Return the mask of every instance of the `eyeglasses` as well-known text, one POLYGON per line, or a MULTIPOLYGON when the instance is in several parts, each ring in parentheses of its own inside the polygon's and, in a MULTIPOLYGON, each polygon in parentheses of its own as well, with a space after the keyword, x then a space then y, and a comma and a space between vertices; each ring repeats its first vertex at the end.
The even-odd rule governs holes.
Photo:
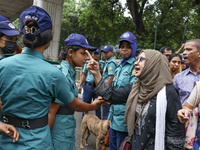
POLYGON ((138 57, 135 61, 135 62, 139 63, 144 60, 147 58, 145 58, 141 56, 142 57, 138 57))

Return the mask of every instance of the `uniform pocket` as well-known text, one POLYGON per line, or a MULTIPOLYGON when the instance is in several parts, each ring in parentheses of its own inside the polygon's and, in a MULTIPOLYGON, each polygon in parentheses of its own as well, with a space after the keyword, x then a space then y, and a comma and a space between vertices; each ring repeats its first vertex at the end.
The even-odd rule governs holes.
POLYGON ((75 128, 68 128, 70 129, 66 129, 65 132, 65 137, 68 138, 74 138, 75 136, 75 128))

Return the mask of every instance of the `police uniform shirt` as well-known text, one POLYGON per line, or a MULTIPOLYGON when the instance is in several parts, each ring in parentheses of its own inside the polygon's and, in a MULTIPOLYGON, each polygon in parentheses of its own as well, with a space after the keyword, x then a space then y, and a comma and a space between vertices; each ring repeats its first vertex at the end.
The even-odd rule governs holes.
POLYGON ((105 66, 105 61, 103 60, 99 60, 99 62, 101 65, 101 69, 103 70, 105 66))
MULTIPOLYGON (((76 77, 76 70, 73 68, 72 67, 69 63, 63 60, 62 59, 61 65, 61 69, 63 74, 65 75, 66 79, 69 83, 70 88, 75 97, 78 98, 78 90, 76 84, 75 75, 76 77)), ((56 99, 55 102, 61 104, 63 107, 64 105, 64 103, 58 99, 56 99)))
POLYGON ((92 74, 87 70, 87 64, 90 62, 88 61, 87 60, 85 64, 82 72, 86 74, 87 76, 85 80, 85 81, 89 83, 93 83, 94 82, 94 78, 92 74))
MULTIPOLYGON (((86 62, 83 69, 83 74, 84 72, 87 76, 85 81, 89 83, 93 83, 94 82, 94 78, 92 74, 87 70, 87 65, 89 62, 90 61, 86 61, 86 62)), ((102 70, 104 68, 105 62, 105 61, 100 60, 99 62, 101 66, 102 70)))
MULTIPOLYGON (((43 54, 36 50, 32 49, 26 48, 22 53, 5 59, 1 60, 0 67, 0 94, 2 102, 2 113, 15 117, 26 119, 34 119, 39 118, 44 116, 48 114, 50 104, 53 98, 57 98, 65 103, 69 103, 73 101, 74 97, 73 93, 72 93, 68 82, 62 72, 58 68, 47 62, 43 60, 44 58, 43 54)), ((4 149, 16 149, 14 148, 23 149, 51 149, 51 137, 49 127, 48 125, 44 127, 31 130, 21 128, 17 128, 20 134, 19 141, 13 144, 11 138, 0 134, 0 150, 2 145, 4 149)))
MULTIPOLYGON (((53 125, 51 129, 51 133, 52 141, 53 145, 56 150, 67 150, 65 149, 75 150, 75 136, 76 120, 73 114, 67 115, 60 114, 56 114, 55 120, 53 125)), ((62 61, 60 66, 61 66, 62 73, 65 75, 66 79, 69 83, 70 88, 73 93, 75 97, 78 97, 78 90, 76 84, 75 78, 76 74, 76 70, 67 62, 63 60, 62 61)), ((61 104, 59 105, 64 106, 64 103, 58 99, 56 99, 55 102, 61 104)), ((66 106, 64 107, 71 110, 71 109, 66 106)))
POLYGON ((109 77, 109 75, 114 75, 115 73, 115 69, 117 68, 118 64, 116 60, 115 61, 114 57, 110 57, 106 62, 106 63, 103 70, 103 75, 102 76, 105 81, 107 81, 109 77))
MULTIPOLYGON (((113 85, 115 89, 126 86, 126 85, 133 84, 137 79, 135 76, 135 65, 134 67, 135 58, 131 57, 133 58, 130 58, 125 62, 123 66, 122 66, 120 62, 120 64, 117 69, 116 68, 115 75, 113 81, 113 85)), ((127 124, 124 123, 125 107, 126 107, 125 104, 118 104, 114 105, 111 105, 110 110, 110 112, 108 118, 109 119, 111 120, 111 125, 110 123, 111 128, 117 131, 123 132, 127 132, 127 124)))

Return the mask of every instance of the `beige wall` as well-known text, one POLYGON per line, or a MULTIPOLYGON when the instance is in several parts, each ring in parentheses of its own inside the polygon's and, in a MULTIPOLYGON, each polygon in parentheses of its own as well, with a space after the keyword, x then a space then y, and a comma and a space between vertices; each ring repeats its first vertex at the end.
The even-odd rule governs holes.
POLYGON ((45 49, 44 55, 47 57, 49 57, 54 60, 57 60, 59 48, 60 35, 61 29, 62 18, 63 0, 34 0, 33 5, 36 5, 42 8, 46 11, 48 12, 51 17, 53 24, 54 36, 53 40, 50 45, 50 46, 46 51, 45 49))

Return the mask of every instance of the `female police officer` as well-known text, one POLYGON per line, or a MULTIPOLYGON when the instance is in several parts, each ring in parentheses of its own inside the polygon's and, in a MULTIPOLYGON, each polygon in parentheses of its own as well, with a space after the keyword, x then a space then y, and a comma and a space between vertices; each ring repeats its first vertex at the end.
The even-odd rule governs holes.
MULTIPOLYGON (((76 121, 74 117, 74 111, 69 108, 70 107, 64 106, 64 103, 57 99, 56 99, 54 103, 51 104, 49 114, 49 124, 51 128, 51 133, 53 146, 55 150, 74 150, 76 149, 75 144, 75 135, 76 121), (55 117, 55 122, 54 120, 55 117)), ((70 84, 70 87, 75 97, 78 97, 78 90, 76 85, 75 76, 76 74, 75 67, 83 67, 86 62, 88 58, 86 54, 85 54, 87 49, 96 49, 95 47, 89 46, 86 39, 83 35, 75 33, 71 33, 65 41, 65 47, 61 50, 60 54, 59 59, 61 62, 62 71, 66 77, 70 84)))
MULTIPOLYGON (((16 27, 6 18, 0 15, 0 59, 2 59, 4 54, 14 53, 14 52, 16 49, 16 44, 17 36, 19 33, 16 27)), ((17 141, 19 137, 19 133, 15 128, 14 126, 7 124, 1 122, 2 120, 2 116, 0 111, 0 134, 1 133, 5 135, 10 136, 13 140, 13 142, 17 141)), ((1 99, 0 102, 0 110, 2 106, 1 105, 1 99)))
POLYGON ((50 16, 42 9, 36 6, 32 6, 23 12, 20 17, 20 30, 22 34, 23 43, 27 48, 20 54, 2 60, 0 64, 0 94, 2 101, 2 111, 4 115, 4 122, 14 125, 16 127, 20 134, 19 140, 13 144, 10 138, 0 135, 0 149, 30 150, 46 150, 53 149, 51 141, 50 130, 48 124, 48 112, 51 101, 55 98, 57 98, 71 108, 77 111, 85 111, 89 109, 93 110, 98 108, 101 102, 97 101, 90 105, 77 100, 74 96, 70 88, 69 83, 61 71, 57 68, 44 60, 43 52, 50 44, 52 37, 52 22, 50 16))
MULTIPOLYGON (((113 87, 116 89, 120 88, 133 83, 136 81, 135 72, 134 74, 135 68, 134 64, 135 60, 135 55, 137 47, 136 38, 131 32, 124 32, 120 37, 119 46, 120 54, 123 58, 121 62, 115 71, 115 75, 113 81, 113 87)), ((123 140, 128 134, 127 129, 127 125, 124 121, 125 109, 126 105, 124 102, 123 104, 119 104, 111 105, 108 118, 110 121, 109 139, 110 149, 114 150, 118 150, 120 147, 121 143, 123 140)))
POLYGON ((16 44, 17 37, 19 34, 19 33, 15 25, 11 23, 8 19, 0 15, 0 58, 3 57, 4 54, 13 54, 17 49, 17 42, 16 44))

